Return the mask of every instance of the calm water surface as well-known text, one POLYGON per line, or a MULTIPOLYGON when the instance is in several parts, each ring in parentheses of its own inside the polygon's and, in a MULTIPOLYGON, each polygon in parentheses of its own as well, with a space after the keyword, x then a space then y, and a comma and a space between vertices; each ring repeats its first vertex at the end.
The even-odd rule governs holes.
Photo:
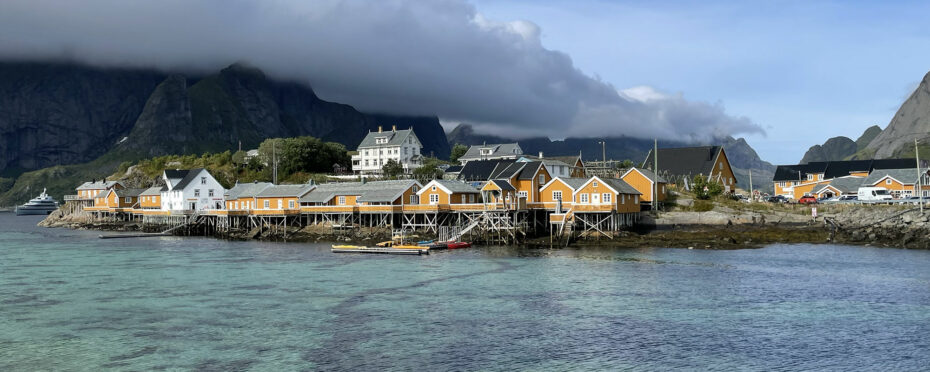
POLYGON ((68 370, 72 371, 125 370, 573 370, 585 369, 792 370, 927 370, 930 363, 930 252, 826 245, 775 245, 756 250, 718 251, 670 249, 603 250, 526 250, 498 247, 442 252, 425 257, 341 255, 329 253, 329 245, 235 242, 196 238, 96 239, 97 232, 34 228, 38 218, 0 214, 0 371, 68 370))

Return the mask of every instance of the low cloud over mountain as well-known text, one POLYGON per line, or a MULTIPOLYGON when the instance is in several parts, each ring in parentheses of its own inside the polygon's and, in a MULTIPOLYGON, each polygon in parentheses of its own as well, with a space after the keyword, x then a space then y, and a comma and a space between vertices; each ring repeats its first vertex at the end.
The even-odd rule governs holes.
POLYGON ((765 132, 748 118, 728 116, 722 105, 685 100, 681 94, 669 95, 645 86, 622 90, 578 70, 569 55, 542 47, 539 26, 527 21, 500 22, 484 18, 475 7, 461 0, 390 0, 386 1, 334 0, 301 1, 191 0, 130 1, 118 0, 54 1, 46 0, 6 0, 0 3, 0 59, 71 59, 104 66, 156 67, 165 70, 210 71, 237 61, 247 61, 276 78, 310 82, 320 97, 353 105, 363 111, 407 115, 437 115, 444 120, 480 123, 476 128, 494 129, 505 135, 548 135, 553 137, 623 135, 686 140, 765 132))

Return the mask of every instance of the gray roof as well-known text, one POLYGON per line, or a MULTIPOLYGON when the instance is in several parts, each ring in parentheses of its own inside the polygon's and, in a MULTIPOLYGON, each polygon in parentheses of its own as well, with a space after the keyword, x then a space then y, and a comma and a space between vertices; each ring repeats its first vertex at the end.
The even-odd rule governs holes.
POLYGON ((130 189, 126 188, 128 189, 119 189, 115 190, 117 196, 120 197, 136 197, 140 196, 141 193, 147 189, 136 188, 130 189))
POLYGON ((413 135, 414 139, 416 136, 411 128, 405 130, 389 131, 373 132, 369 132, 361 142, 357 148, 364 148, 388 146, 399 146, 405 142, 409 136, 413 135), (380 137, 388 137, 388 142, 384 144, 377 144, 375 140, 380 137))
POLYGON ((863 181, 863 185, 872 185, 878 182, 884 177, 888 176, 905 184, 916 184, 917 180, 917 168, 910 168, 908 169, 876 169, 863 181))
POLYGON ((304 195, 315 187, 315 185, 307 184, 296 184, 292 185, 274 185, 266 187, 255 195, 257 197, 300 197, 304 195))
POLYGON ((183 178, 175 185, 172 186, 172 189, 183 189, 205 168, 195 168, 188 170, 165 170, 165 174, 170 178, 178 178, 174 176, 183 174, 183 178))
POLYGON ((399 197, 402 192, 413 185, 420 185, 415 180, 387 180, 385 181, 359 182, 329 183, 317 185, 311 192, 300 199, 300 202, 307 203, 323 203, 327 202, 336 196, 345 195, 359 195, 358 202, 390 202, 399 197))
POLYGON ((576 190, 583 186, 590 178, 561 178, 557 178, 562 181, 574 190, 576 190))
MULTIPOLYGON (((655 182, 657 176, 652 170, 643 168, 638 168, 634 167, 629 170, 636 170, 643 174, 643 175, 651 181, 655 182)), ((658 181, 656 182, 663 183, 667 183, 667 181, 664 177, 660 176, 658 176, 658 181)))
POLYGON ((238 183, 224 193, 227 200, 232 200, 257 196, 261 192, 273 184, 266 182, 252 182, 250 183, 238 183))
POLYGON ((501 190, 506 191, 513 191, 517 190, 515 188, 508 180, 504 179, 500 179, 496 180, 492 180, 488 182, 492 182, 500 188, 501 190))
POLYGON ((524 154, 518 143, 504 143, 502 144, 496 144, 474 145, 470 146, 466 153, 459 158, 460 160, 489 159, 506 156, 518 156, 524 154), (492 153, 488 155, 481 155, 481 149, 491 149, 492 153))
POLYGON ((109 189, 117 184, 122 185, 121 181, 109 181, 99 180, 101 181, 86 182, 77 187, 76 190, 99 189, 109 189))
POLYGON ((140 195, 141 196, 159 196, 162 191, 166 191, 168 189, 164 186, 155 186, 144 190, 140 195))
POLYGON ((865 179, 864 177, 854 177, 848 176, 846 177, 841 177, 833 179, 829 184, 823 185, 812 191, 816 194, 819 193, 829 186, 831 186, 836 189, 843 193, 855 193, 862 184, 865 179))
MULTIPOLYGON (((723 150, 722 146, 701 146, 697 147, 667 148, 658 148, 659 173, 667 174, 673 176, 681 176, 689 178, 699 175, 709 176, 713 172, 716 159, 723 150)), ((654 168, 654 160, 653 151, 651 148, 645 160, 642 165, 643 168, 654 168)))
MULTIPOLYGON (((574 167, 580 158, 580 155, 575 155, 571 156, 547 156, 542 159, 547 160, 555 160, 560 161, 570 166, 574 167)), ((582 166, 583 168, 583 161, 582 166)))
POLYGON ((479 193, 479 190, 466 183, 460 181, 444 180, 435 180, 431 182, 435 182, 441 185, 453 193, 479 193))
POLYGON ((620 179, 607 178, 603 178, 602 180, 617 191, 624 194, 643 195, 630 185, 624 181, 620 179))

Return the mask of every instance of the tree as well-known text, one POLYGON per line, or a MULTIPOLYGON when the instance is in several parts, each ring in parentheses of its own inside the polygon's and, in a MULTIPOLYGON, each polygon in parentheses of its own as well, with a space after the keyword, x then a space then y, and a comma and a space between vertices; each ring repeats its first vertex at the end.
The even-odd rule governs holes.
POLYGON ((426 158, 421 166, 413 170, 412 173, 414 178, 421 183, 424 184, 432 180, 441 178, 444 172, 438 168, 442 161, 435 158, 426 158))
POLYGON ((699 175, 694 177, 692 185, 692 190, 694 193, 696 198, 702 200, 708 200, 714 197, 721 195, 723 191, 723 188, 721 184, 715 181, 707 181, 703 175, 699 175))
POLYGON ((382 168, 383 175, 392 179, 396 179, 399 175, 403 174, 404 170, 403 166, 400 163, 393 159, 388 159, 385 163, 382 168))
POLYGON ((239 165, 244 165, 246 162, 246 157, 247 155, 245 151, 244 151, 238 150, 240 151, 237 151, 233 154, 231 159, 233 163, 234 163, 238 166, 239 165))
POLYGON ((466 153, 469 147, 462 144, 456 143, 451 150, 450 159, 451 162, 458 162, 458 159, 466 153))
POLYGON ((624 160, 618 164, 618 169, 628 169, 634 167, 635 165, 632 160, 627 159, 625 160, 624 160))

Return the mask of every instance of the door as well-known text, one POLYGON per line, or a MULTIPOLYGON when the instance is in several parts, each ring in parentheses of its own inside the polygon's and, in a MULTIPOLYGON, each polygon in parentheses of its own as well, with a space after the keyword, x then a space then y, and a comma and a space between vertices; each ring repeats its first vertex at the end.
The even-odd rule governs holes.
POLYGON ((196 202, 190 202, 189 209, 192 210, 196 210, 196 202))
POLYGON ((592 204, 600 204, 600 195, 599 193, 595 193, 591 195, 591 200, 592 204))

